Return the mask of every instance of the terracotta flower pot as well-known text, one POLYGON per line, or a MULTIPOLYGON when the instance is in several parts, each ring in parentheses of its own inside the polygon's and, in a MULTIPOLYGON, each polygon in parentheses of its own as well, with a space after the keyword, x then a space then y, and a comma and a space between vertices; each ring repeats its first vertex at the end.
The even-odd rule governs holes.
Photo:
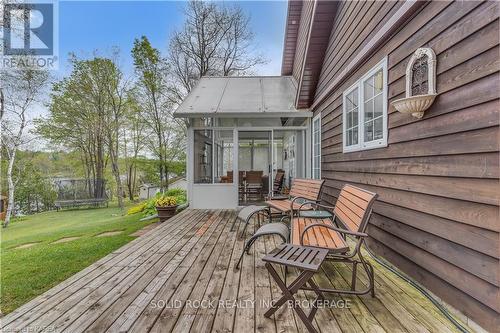
POLYGON ((161 207, 157 206, 156 208, 160 222, 163 222, 174 216, 178 205, 173 205, 175 206, 169 206, 161 207))

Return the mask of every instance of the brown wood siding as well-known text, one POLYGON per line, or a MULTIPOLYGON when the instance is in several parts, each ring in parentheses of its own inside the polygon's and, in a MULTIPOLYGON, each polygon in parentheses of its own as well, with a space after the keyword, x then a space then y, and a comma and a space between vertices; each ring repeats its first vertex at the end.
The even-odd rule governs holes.
POLYGON ((316 94, 330 93, 314 111, 322 114, 322 177, 326 180, 323 199, 333 205, 344 183, 350 183, 380 194, 369 227, 369 246, 456 308, 488 330, 497 331, 499 326, 500 212, 499 153, 500 149, 499 2, 450 2, 434 1, 427 4, 394 34, 364 63, 334 91, 328 92, 328 87, 363 47, 401 6, 401 2, 344 2, 337 11, 316 94), (388 55, 388 147, 342 154, 342 92, 388 55), (437 90, 439 95, 421 120, 396 112, 389 102, 405 95, 405 72, 409 57, 419 47, 432 47, 437 56, 437 90))
POLYGON ((312 16, 313 21, 307 43, 301 70, 299 75, 300 79, 295 104, 296 108, 307 108, 311 105, 314 98, 319 76, 321 71, 325 53, 329 41, 330 33, 333 23, 332 17, 334 17, 338 2, 332 1, 317 1, 312 16))
POLYGON ((306 49, 307 41, 309 34, 311 20, 314 7, 314 1, 304 1, 303 3, 300 24, 298 31, 297 43, 296 44, 295 59, 293 65, 293 70, 292 74, 296 81, 299 82, 306 49))
POLYGON ((287 18, 285 33, 284 43, 284 47, 282 61, 282 67, 281 74, 287 76, 292 75, 294 61, 299 27, 303 1, 290 0, 288 3, 287 18))

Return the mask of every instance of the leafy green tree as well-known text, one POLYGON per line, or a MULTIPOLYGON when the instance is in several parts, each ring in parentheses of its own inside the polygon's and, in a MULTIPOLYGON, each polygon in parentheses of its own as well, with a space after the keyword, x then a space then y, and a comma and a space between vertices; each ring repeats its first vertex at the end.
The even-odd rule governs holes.
POLYGON ((50 179, 44 176, 40 169, 31 162, 27 162, 19 179, 20 179, 17 186, 15 201, 21 212, 28 214, 35 212, 38 212, 52 208, 55 200, 57 198, 57 194, 50 179))
POLYGON ((169 168, 169 162, 178 160, 184 152, 185 144, 185 133, 184 124, 173 117, 173 105, 169 96, 168 78, 169 74, 169 70, 166 59, 162 58, 159 51, 153 47, 146 37, 144 35, 139 39, 135 39, 132 51, 132 55, 138 80, 136 87, 137 99, 141 108, 141 116, 151 134, 146 136, 149 150, 154 153, 158 160, 158 169, 160 185, 163 190, 168 188, 169 168))
POLYGON ((110 162, 119 204, 123 211, 123 189, 120 173, 119 159, 120 135, 126 113, 126 99, 128 87, 122 73, 116 64, 117 54, 114 54, 113 59, 100 57, 95 57, 89 60, 80 60, 73 56, 71 60, 73 69, 69 77, 63 79, 54 85, 49 107, 50 113, 49 117, 38 122, 37 126, 38 132, 51 141, 69 149, 74 149, 80 152, 80 161, 85 167, 85 175, 89 182, 93 182, 94 197, 99 198, 104 195, 104 187, 105 171, 108 161, 110 162))
POLYGON ((32 139, 26 133, 29 127, 31 119, 30 114, 36 105, 42 102, 45 90, 49 83, 50 77, 47 71, 32 69, 34 68, 24 67, 26 68, 4 70, 0 72, 0 80, 1 84, 0 89, 2 93, 1 119, 1 140, 5 155, 8 160, 6 176, 8 191, 8 205, 5 220, 2 227, 7 227, 10 221, 15 204, 15 191, 19 178, 14 178, 15 168, 23 168, 22 164, 16 163, 16 158, 18 151, 32 139))

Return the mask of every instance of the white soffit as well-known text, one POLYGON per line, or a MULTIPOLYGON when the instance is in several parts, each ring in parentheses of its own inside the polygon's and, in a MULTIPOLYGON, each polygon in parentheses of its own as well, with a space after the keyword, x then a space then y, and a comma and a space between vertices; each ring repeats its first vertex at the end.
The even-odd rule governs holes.
POLYGON ((262 76, 260 77, 203 77, 174 113, 175 117, 218 117, 244 116, 297 117, 309 117, 313 114, 306 109, 298 110, 294 107, 296 88, 292 78, 288 76, 262 76))

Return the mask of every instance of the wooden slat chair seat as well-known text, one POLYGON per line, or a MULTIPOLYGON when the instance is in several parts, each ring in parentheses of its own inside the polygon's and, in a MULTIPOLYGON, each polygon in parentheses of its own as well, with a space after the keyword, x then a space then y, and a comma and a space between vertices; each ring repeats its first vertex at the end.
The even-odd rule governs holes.
POLYGON ((305 205, 301 208, 301 204, 307 201, 315 202, 319 202, 319 199, 324 181, 325 180, 307 179, 295 178, 293 181, 288 198, 275 199, 271 198, 265 202, 269 207, 277 210, 283 214, 289 213, 290 211, 297 210, 300 208, 305 210, 312 208, 308 205, 305 205))
POLYGON ((349 251, 349 247, 346 241, 342 236, 342 234, 334 230, 325 228, 311 228, 304 235, 303 239, 301 241, 301 236, 303 233, 305 228, 314 224, 321 223, 327 225, 334 226, 332 220, 328 219, 322 219, 300 218, 301 217, 293 219, 292 227, 292 234, 290 240, 291 244, 315 247, 326 248, 332 253, 345 253, 349 251))
POLYGON ((325 292, 356 294, 363 294, 370 293, 374 296, 374 278, 373 269, 370 264, 364 260, 361 251, 361 246, 368 235, 365 233, 372 210, 372 206, 378 195, 352 185, 345 185, 339 195, 334 208, 314 202, 308 204, 315 209, 323 209, 330 210, 333 214, 333 219, 315 219, 301 217, 301 210, 296 211, 296 217, 292 218, 291 229, 291 244, 324 248, 329 250, 330 260, 353 264, 353 270, 351 286, 351 290, 321 289, 325 292), (369 284, 366 290, 355 291, 357 268, 358 263, 362 265, 369 278, 369 284), (346 240, 347 235, 355 240, 355 247, 350 247, 346 240))
POLYGON ((294 219, 292 225, 292 233, 290 242, 295 245, 300 245, 325 248, 334 253, 345 253, 349 250, 349 246, 344 238, 342 238, 342 234, 335 230, 324 228, 311 228, 308 232, 304 234, 304 238, 301 240, 301 236, 305 228, 314 224, 321 223, 335 227, 331 219, 319 219, 303 218, 299 217, 294 219))

